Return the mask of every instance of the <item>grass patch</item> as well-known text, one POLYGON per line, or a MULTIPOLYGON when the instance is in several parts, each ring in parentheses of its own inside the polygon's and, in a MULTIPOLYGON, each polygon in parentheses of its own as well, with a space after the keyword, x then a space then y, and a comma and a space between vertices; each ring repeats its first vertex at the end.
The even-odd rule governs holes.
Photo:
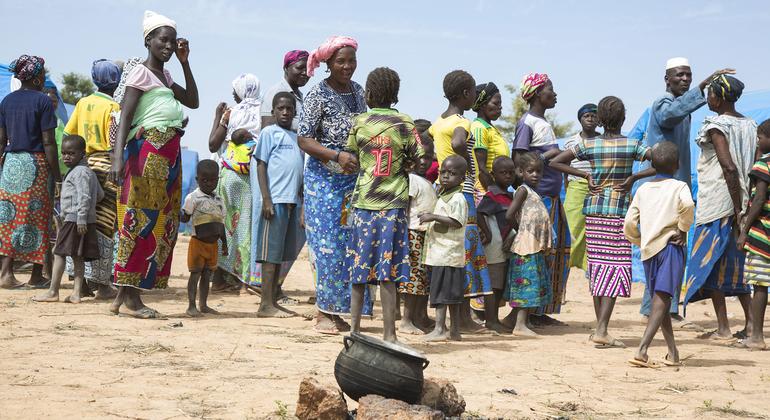
POLYGON ((729 402, 723 406, 718 406, 713 404, 712 400, 704 400, 702 406, 698 408, 698 411, 702 413, 716 413, 734 416, 736 417, 760 419, 767 419, 766 416, 761 414, 752 412, 745 410, 733 408, 732 405, 734 401, 729 402))

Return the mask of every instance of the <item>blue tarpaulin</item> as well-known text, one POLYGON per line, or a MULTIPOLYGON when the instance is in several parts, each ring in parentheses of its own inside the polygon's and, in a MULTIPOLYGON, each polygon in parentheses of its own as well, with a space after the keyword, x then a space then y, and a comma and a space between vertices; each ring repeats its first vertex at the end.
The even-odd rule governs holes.
MULTIPOLYGON (((0 64, 0 101, 11 92, 20 86, 20 82, 13 77, 13 73, 8 69, 8 65, 0 64)), ((46 75, 45 87, 56 88, 59 99, 59 105, 56 110, 56 114, 59 119, 66 124, 69 116, 74 108, 74 105, 65 104, 58 92, 58 88, 50 78, 46 75)))

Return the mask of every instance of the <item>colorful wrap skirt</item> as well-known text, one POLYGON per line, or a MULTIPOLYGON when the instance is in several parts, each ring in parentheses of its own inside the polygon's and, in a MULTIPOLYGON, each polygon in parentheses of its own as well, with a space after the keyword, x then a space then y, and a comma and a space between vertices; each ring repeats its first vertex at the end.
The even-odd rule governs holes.
POLYGON ((252 227, 252 194, 248 174, 241 174, 222 166, 220 172, 217 193, 225 204, 225 234, 229 248, 227 256, 222 255, 220 242, 220 255, 218 261, 218 267, 233 276, 241 282, 248 283, 250 278, 252 227))
POLYGON ((117 207, 118 237, 114 284, 118 286, 127 286, 147 290, 167 287, 178 231, 181 202, 181 186, 182 174, 180 141, 182 132, 172 129, 162 132, 156 129, 149 129, 138 134, 136 139, 131 139, 126 146, 124 154, 124 178, 117 207))
POLYGON ((5 159, 0 176, 0 255, 8 257, 16 261, 21 261, 42 265, 46 254, 50 248, 51 223, 53 212, 50 171, 44 152, 5 152, 5 159))
POLYGON ((475 297, 485 295, 492 294, 491 282, 488 271, 486 258, 481 240, 480 231, 477 224, 477 216, 476 207, 473 194, 469 193, 464 193, 468 207, 468 221, 465 232, 465 240, 466 262, 465 271, 466 275, 464 297, 475 297))
POLYGON ((551 288, 552 292, 547 301, 537 310, 537 314, 556 314, 560 313, 562 303, 564 302, 566 294, 566 285, 569 274, 570 244, 570 235, 561 200, 559 197, 555 197, 541 196, 542 200, 549 212, 550 219, 554 230, 554 246, 545 257, 545 259, 551 279, 551 288))
POLYGON ((394 282, 399 283, 409 279, 409 269, 408 222, 405 209, 369 210, 355 208, 353 212, 353 225, 351 241, 348 247, 348 259, 351 260, 350 275, 352 284, 377 284, 381 282, 394 282))
POLYGON ((428 296, 429 292, 429 267, 422 263, 425 246, 426 231, 408 230, 409 242, 409 258, 410 274, 409 278, 399 283, 399 293, 420 296, 428 296))
POLYGON ((586 235, 586 217, 583 212, 585 197, 589 193, 587 180, 577 179, 569 182, 568 186, 566 190, 565 200, 563 205, 571 237, 571 242, 569 263, 569 267, 577 267, 587 272, 586 235))
POLYGON ((543 252, 527 255, 513 254, 509 261, 508 268, 508 278, 503 294, 503 300, 509 301, 511 308, 538 308, 544 303, 550 301, 552 292, 550 279, 551 279, 543 252))
POLYGON ((623 229, 624 219, 620 217, 588 215, 586 219, 586 238, 588 258, 588 272, 591 294, 595 297, 630 297, 632 274, 631 243, 626 239, 623 229))

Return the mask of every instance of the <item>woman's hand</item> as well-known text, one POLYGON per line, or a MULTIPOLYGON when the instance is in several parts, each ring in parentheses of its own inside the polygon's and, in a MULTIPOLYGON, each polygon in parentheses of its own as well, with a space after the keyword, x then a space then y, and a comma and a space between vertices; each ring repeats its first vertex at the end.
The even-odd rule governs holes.
POLYGON ((631 189, 632 188, 635 181, 634 177, 632 176, 628 176, 624 181, 624 182, 613 187, 613 190, 621 192, 628 193, 631 189))
POLYGON ((744 248, 747 241, 747 234, 744 232, 742 230, 736 242, 738 250, 742 252, 745 252, 744 248))
POLYGON ((220 120, 224 114, 229 108, 228 109, 227 103, 223 102, 221 102, 216 106, 215 111, 215 119, 220 120))
POLYGON ((271 220, 274 217, 275 213, 273 204, 271 199, 270 198, 264 199, 263 197, 262 212, 262 217, 267 220, 271 220))
POLYGON ((122 156, 115 154, 113 157, 108 179, 113 183, 118 186, 122 186, 123 180, 123 161, 122 156))
POLYGON ((338 159, 339 164, 345 172, 350 174, 358 172, 359 167, 357 158, 352 154, 348 152, 339 152, 338 159))
POLYGON ((190 51, 189 46, 189 41, 184 38, 177 38, 177 44, 176 55, 181 65, 182 64, 187 64, 189 56, 190 51))
POLYGON ((601 187, 596 185, 593 179, 592 175, 589 174, 587 178, 588 186, 589 190, 592 195, 597 195, 601 194, 602 190, 602 188, 601 187))

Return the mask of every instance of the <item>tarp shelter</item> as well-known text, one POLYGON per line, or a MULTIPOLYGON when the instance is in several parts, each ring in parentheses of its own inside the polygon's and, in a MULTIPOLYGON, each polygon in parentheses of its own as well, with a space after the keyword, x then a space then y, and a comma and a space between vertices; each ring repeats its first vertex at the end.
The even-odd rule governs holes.
MULTIPOLYGON (((199 156, 197 152, 190 150, 185 147, 182 150, 182 200, 183 203, 186 196, 197 187, 197 183, 195 177, 197 165, 199 160, 199 156)), ((179 231, 182 233, 191 234, 192 230, 190 223, 184 223, 180 225, 179 231)))

